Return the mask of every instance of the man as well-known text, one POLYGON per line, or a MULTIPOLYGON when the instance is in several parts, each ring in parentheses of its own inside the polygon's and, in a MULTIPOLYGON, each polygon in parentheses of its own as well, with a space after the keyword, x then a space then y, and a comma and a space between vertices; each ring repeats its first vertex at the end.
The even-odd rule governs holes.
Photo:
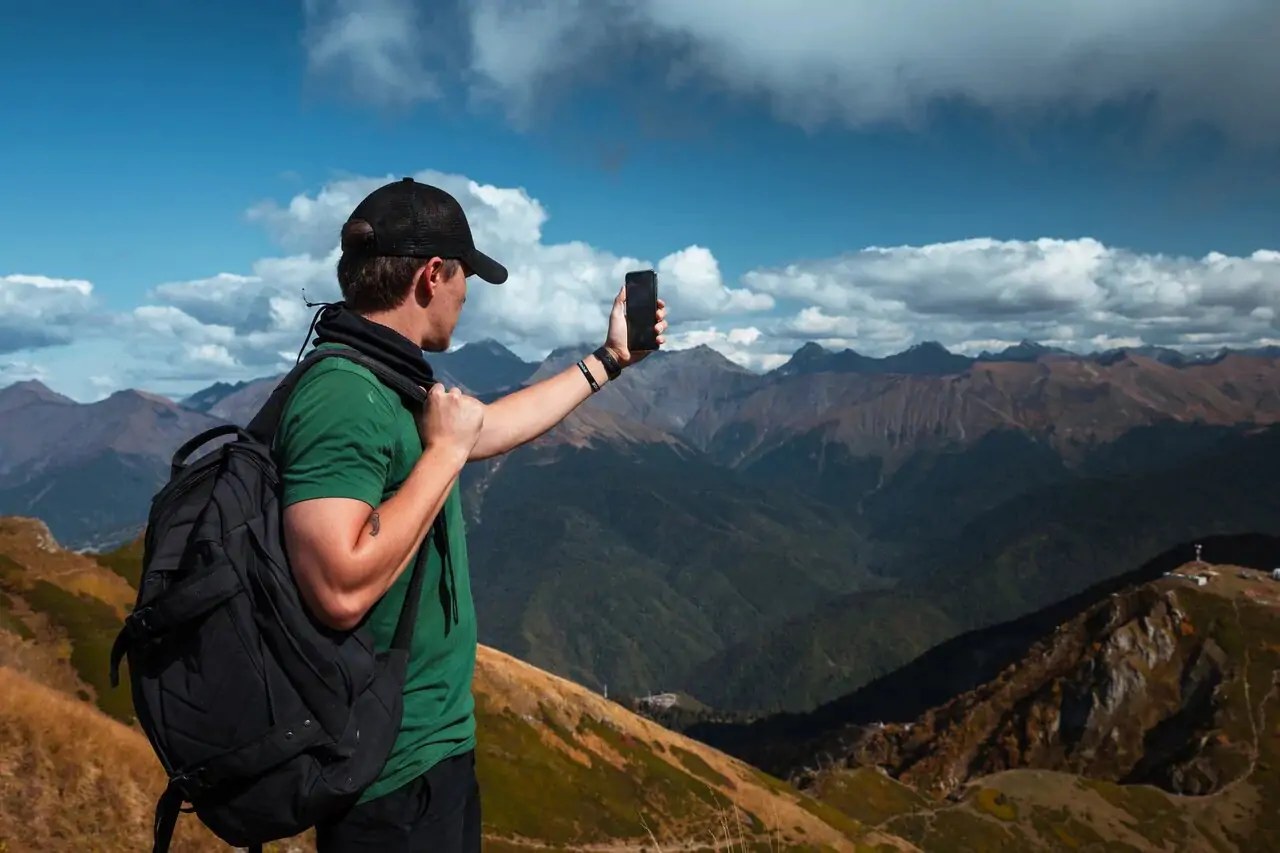
MULTIPOLYGON (((326 359, 311 368, 294 388, 275 443, 283 482, 285 542, 301 595, 318 620, 344 631, 367 619, 379 650, 389 647, 419 546, 427 549, 423 590, 406 679, 403 722, 392 753, 382 773, 353 809, 317 827, 318 853, 425 851, 445 853, 480 850, 480 802, 474 770, 475 722, 471 689, 477 638, 457 477, 466 462, 504 453, 548 431, 620 371, 646 354, 628 352, 623 288, 614 301, 604 345, 565 371, 488 404, 433 382, 421 414, 415 414, 363 367, 344 359, 326 359), (423 543, 437 516, 443 516, 443 543, 423 543)), ((443 190, 405 178, 376 189, 357 206, 342 230, 342 254, 336 268, 344 303, 322 311, 316 327, 318 346, 350 345, 374 354, 426 387, 432 380, 421 351, 446 351, 466 298, 467 278, 473 274, 495 285, 506 281, 507 269, 476 249, 465 214, 456 200, 443 190)), ((656 329, 662 343, 666 311, 660 301, 656 329)))

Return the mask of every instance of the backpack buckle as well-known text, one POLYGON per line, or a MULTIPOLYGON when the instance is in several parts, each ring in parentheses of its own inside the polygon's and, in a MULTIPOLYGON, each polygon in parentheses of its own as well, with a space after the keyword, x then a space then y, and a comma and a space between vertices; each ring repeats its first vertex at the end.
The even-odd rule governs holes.
POLYGON ((198 768, 172 776, 169 783, 176 790, 181 793, 186 802, 194 803, 195 799, 209 787, 203 770, 198 768))
POLYGON ((150 620, 152 610, 150 606, 144 606, 129 613, 124 620, 132 635, 138 639, 145 639, 155 629, 150 620))

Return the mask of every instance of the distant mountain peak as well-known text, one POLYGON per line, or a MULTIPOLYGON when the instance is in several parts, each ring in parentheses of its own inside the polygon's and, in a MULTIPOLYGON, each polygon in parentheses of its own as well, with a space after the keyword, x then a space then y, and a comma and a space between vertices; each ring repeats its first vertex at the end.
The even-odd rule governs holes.
POLYGON ((703 366, 734 371, 734 372, 749 371, 716 349, 704 343, 686 349, 667 351, 660 351, 654 355, 669 357, 679 357, 703 366))
POLYGON ((796 350, 787 362, 775 369, 776 374, 787 375, 805 372, 813 372, 819 370, 833 359, 835 354, 815 342, 809 341, 796 350))
POLYGON ((17 382, 6 387, 0 389, 0 411, 12 410, 25 405, 38 402, 62 404, 75 404, 74 400, 51 389, 43 383, 35 379, 30 379, 17 382))
POLYGON ((793 358, 804 357, 813 357, 827 354, 828 350, 816 342, 809 341, 805 343, 793 354, 793 358))
POLYGON ((203 413, 208 413, 223 400, 247 387, 251 383, 247 381, 240 381, 233 383, 219 381, 181 399, 178 403, 184 408, 203 413))
POLYGON ((42 382, 36 379, 29 379, 16 382, 5 388, 0 391, 19 390, 25 390, 59 396, 42 382))
POLYGON ((797 351, 788 362, 776 369, 775 374, 785 376, 800 373, 935 373, 958 372, 972 363, 972 359, 951 352, 938 341, 929 340, 914 344, 902 351, 883 357, 866 356, 851 348, 835 351, 828 350, 813 342, 808 342, 797 351))
POLYGON ((518 356, 507 347, 493 338, 485 338, 467 342, 447 355, 455 355, 462 352, 473 353, 483 353, 495 356, 519 360, 518 356))
POLYGON ((129 400, 138 399, 167 406, 176 406, 175 402, 171 399, 162 395, 138 389, 127 388, 116 391, 110 394, 106 399, 109 400, 129 400))
POLYGON ((1045 344, 1025 338, 1023 338, 1015 345, 1007 349, 1011 350, 1015 350, 1039 352, 1050 352, 1056 349, 1045 344))
POLYGON ((585 342, 581 343, 561 346, 554 348, 543 358, 542 363, 551 363, 571 357, 590 352, 594 348, 589 344, 585 342))
POLYGON ((998 351, 994 352, 984 349, 978 356, 976 360, 986 362, 1028 362, 1035 361, 1045 356, 1073 355, 1067 350, 1024 338, 1016 344, 1010 345, 998 351))

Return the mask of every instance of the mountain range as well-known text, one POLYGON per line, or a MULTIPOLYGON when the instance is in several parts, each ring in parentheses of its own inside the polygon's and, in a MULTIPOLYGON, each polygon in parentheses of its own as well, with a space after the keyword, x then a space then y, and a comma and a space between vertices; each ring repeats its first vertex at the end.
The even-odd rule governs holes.
MULTIPOLYGON (((1266 350, 1196 358, 1162 350, 1073 355, 1030 345, 969 359, 925 343, 885 360, 803 346, 787 364, 766 374, 752 373, 706 347, 657 353, 608 386, 543 438, 500 458, 466 467, 463 483, 482 641, 595 689, 631 693, 676 690, 727 711, 804 710, 847 693, 955 635, 1006 620, 1080 591, 1194 535, 1274 530, 1280 523, 1280 498, 1271 488, 1279 458, 1280 355, 1266 350)), ((59 540, 78 548, 111 547, 135 537, 174 448, 200 430, 225 421, 245 423, 275 384, 272 377, 248 383, 215 385, 179 402, 132 390, 80 405, 31 382, 0 389, 0 513, 41 516, 59 540)), ((437 375, 487 399, 571 364, 588 346, 557 350, 540 364, 526 363, 491 341, 429 358, 437 375)))

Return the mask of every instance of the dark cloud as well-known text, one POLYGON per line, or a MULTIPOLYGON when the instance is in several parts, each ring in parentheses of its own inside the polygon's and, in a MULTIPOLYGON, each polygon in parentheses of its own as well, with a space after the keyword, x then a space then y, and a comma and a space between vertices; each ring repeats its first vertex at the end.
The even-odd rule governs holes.
POLYGON ((746 4, 731 0, 637 0, 633 2, 562 0, 460 0, 455 14, 425 0, 307 0, 307 41, 313 68, 340 70, 380 85, 378 97, 411 101, 439 97, 446 81, 461 81, 476 99, 501 103, 516 120, 525 120, 543 95, 568 85, 590 87, 618 72, 619 65, 660 57, 661 85, 727 92, 762 99, 782 118, 807 126, 836 121, 856 128, 884 123, 919 127, 935 102, 963 101, 1008 117, 1040 119, 1067 111, 1140 104, 1155 127, 1174 132, 1210 127, 1245 147, 1274 148, 1280 139, 1280 50, 1280 3, 1270 0, 1072 0, 1065 2, 914 0, 775 0, 746 4), (408 47, 460 29, 469 36, 469 50, 408 51, 408 47))

